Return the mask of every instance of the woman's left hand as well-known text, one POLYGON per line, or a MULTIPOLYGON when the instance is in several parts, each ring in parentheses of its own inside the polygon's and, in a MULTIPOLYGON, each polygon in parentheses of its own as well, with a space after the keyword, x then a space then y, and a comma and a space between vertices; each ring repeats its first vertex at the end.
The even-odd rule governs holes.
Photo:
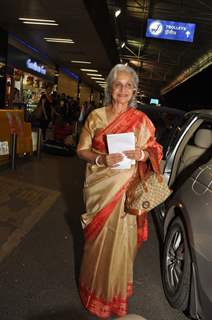
POLYGON ((146 161, 148 157, 148 156, 147 152, 143 151, 140 147, 136 147, 135 150, 124 151, 123 153, 127 156, 127 158, 131 159, 132 160, 140 161, 141 159, 141 157, 143 162, 144 161, 146 161), (144 156, 143 159, 142 157, 142 156, 144 152, 144 156))

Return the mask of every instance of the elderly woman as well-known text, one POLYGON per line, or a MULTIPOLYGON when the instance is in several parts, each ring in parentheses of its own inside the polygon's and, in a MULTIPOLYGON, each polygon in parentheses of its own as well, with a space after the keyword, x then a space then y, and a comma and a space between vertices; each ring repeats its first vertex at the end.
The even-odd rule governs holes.
POLYGON ((87 162, 86 175, 84 187, 84 195, 86 206, 86 212, 82 216, 82 222, 85 238, 85 244, 80 276, 80 296, 85 307, 92 313, 101 318, 108 318, 113 314, 124 316, 127 312, 127 299, 132 294, 133 278, 133 263, 138 246, 147 238, 148 231, 146 213, 138 217, 128 214, 124 211, 127 187, 132 179, 138 172, 143 179, 151 169, 159 173, 159 163, 162 157, 162 149, 155 139, 155 128, 147 116, 140 111, 136 110, 136 96, 138 85, 138 77, 134 70, 128 66, 118 64, 109 72, 105 94, 105 106, 91 112, 86 121, 82 131, 77 149, 78 156, 87 162), (126 133, 133 132, 135 136, 136 145, 133 150, 108 154, 107 138, 108 134, 126 133), (133 165, 127 169, 116 168, 117 164, 123 159, 123 153, 129 158, 135 160, 133 165))

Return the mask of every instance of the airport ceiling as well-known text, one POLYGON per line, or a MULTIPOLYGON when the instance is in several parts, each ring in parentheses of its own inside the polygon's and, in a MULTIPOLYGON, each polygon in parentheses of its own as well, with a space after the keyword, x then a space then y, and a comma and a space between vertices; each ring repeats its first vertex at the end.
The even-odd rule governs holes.
POLYGON ((158 96, 171 90, 179 84, 208 66, 212 63, 212 7, 211 0, 169 0, 165 1, 153 0, 64 0, 55 1, 45 0, 1 0, 0 26, 10 32, 10 43, 17 43, 21 46, 20 41, 17 42, 17 37, 25 41, 38 50, 44 56, 48 55, 48 59, 56 65, 65 67, 78 74, 83 80, 91 85, 98 87, 95 81, 90 78, 81 68, 95 68, 105 77, 112 66, 120 61, 131 65, 138 71, 140 82, 140 95, 158 96), (196 29, 193 43, 159 39, 145 38, 146 23, 148 18, 192 23, 196 23, 196 29), (54 19, 58 25, 39 25, 25 24, 19 18, 25 18, 54 19), (43 40, 48 37, 72 39, 74 43, 53 43, 43 40), (83 65, 72 63, 72 60, 90 61, 91 65, 83 65), (121 9, 121 13, 116 19, 114 15, 117 9, 121 9))

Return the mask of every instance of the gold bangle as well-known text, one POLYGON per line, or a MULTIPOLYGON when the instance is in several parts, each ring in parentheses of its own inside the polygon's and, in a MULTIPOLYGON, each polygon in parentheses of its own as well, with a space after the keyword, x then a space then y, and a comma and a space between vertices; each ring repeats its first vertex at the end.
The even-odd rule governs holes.
POLYGON ((101 156, 102 155, 98 155, 95 160, 95 165, 96 163, 97 167, 104 167, 104 164, 101 164, 98 162, 101 156))
POLYGON ((142 149, 141 151, 141 156, 139 160, 137 161, 143 161, 145 158, 145 153, 142 149))

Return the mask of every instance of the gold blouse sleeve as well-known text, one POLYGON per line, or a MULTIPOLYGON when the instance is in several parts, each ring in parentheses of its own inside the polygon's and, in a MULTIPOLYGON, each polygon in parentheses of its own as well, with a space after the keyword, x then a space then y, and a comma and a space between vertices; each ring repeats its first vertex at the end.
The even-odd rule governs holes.
POLYGON ((91 150, 92 144, 92 140, 94 136, 95 124, 95 111, 94 111, 90 113, 86 120, 81 132, 79 142, 77 148, 78 152, 80 150, 91 150))

